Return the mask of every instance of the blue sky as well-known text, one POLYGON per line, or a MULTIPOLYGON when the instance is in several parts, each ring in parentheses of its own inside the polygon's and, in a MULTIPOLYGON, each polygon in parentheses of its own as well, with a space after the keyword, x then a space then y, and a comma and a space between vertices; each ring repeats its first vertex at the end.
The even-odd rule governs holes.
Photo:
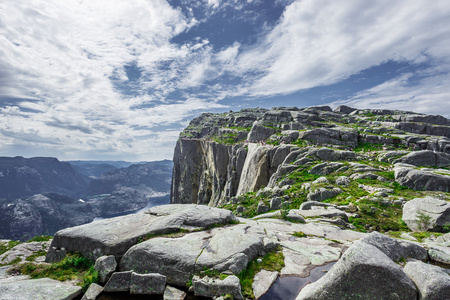
POLYGON ((203 112, 220 112, 250 107, 337 105, 344 104, 360 108, 386 108, 407 110, 450 117, 450 6, 446 0, 301 0, 227 0, 132 0, 128 1, 110 0, 41 0, 29 1, 1 0, 0 8, 0 156, 53 156, 61 159, 126 160, 130 161, 170 159, 179 133, 191 119, 203 112))

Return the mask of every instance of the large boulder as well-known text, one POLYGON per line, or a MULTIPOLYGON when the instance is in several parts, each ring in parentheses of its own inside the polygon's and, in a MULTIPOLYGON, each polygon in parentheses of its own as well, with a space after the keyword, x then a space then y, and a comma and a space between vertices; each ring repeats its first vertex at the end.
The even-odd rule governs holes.
POLYGON ((62 230, 56 233, 52 242, 46 261, 51 262, 56 260, 55 255, 59 249, 64 248, 68 251, 77 251, 93 260, 105 255, 113 255, 119 258, 132 246, 136 244, 139 238, 151 235, 165 234, 179 231, 183 229, 191 230, 202 229, 215 225, 220 225, 237 222, 236 218, 230 211, 201 205, 189 204, 191 205, 174 204, 172 205, 159 206, 152 208, 147 214, 134 214, 103 220, 96 222, 62 230))
POLYGON ((403 214, 402 219, 411 230, 416 231, 439 230, 446 225, 450 225, 450 202, 433 197, 428 196, 423 198, 416 198, 406 202, 403 208, 403 214))
POLYGON ((420 261, 412 261, 408 262, 404 268, 404 272, 409 276, 416 285, 419 291, 420 299, 434 300, 438 300, 447 299, 450 297, 450 276, 440 267, 424 263, 420 261))
POLYGON ((401 259, 411 258, 419 260, 425 260, 428 258, 427 251, 424 247, 414 243, 406 241, 401 241, 394 239, 375 231, 370 234, 365 236, 360 240, 377 248, 389 257, 392 261, 398 261, 401 259))
POLYGON ((215 228, 208 232, 194 232, 178 238, 160 237, 151 239, 130 248, 119 263, 119 270, 132 270, 138 273, 159 273, 167 277, 167 283, 179 286, 184 286, 192 276, 205 269, 214 269, 218 271, 230 271, 237 275, 246 268, 248 262, 274 247, 274 244, 267 240, 263 227, 257 226, 251 226, 242 224, 220 228, 215 228))
POLYGON ((414 169, 409 167, 401 166, 402 165, 394 167, 395 173, 395 181, 401 185, 405 186, 411 189, 418 190, 438 191, 445 192, 450 192, 450 176, 438 174, 432 172, 421 170, 414 169))
POLYGON ((411 280, 393 260, 386 255, 384 251, 362 240, 354 242, 334 266, 330 269, 326 275, 314 283, 308 285, 302 289, 296 299, 389 299, 417 299, 417 290, 414 284, 411 280))

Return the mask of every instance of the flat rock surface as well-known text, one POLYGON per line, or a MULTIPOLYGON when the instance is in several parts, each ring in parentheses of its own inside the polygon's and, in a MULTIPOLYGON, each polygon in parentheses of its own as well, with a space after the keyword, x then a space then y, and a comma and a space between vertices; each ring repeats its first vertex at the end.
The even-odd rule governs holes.
POLYGON ((114 255, 119 258, 132 246, 136 244, 139 238, 151 234, 164 234, 178 231, 181 229, 186 229, 190 230, 202 228, 217 224, 225 224, 233 221, 237 221, 236 217, 229 211, 202 205, 165 205, 152 208, 145 214, 134 214, 103 220, 96 222, 65 229, 57 232, 54 238, 47 258, 51 261, 49 257, 52 255, 53 247, 57 249, 64 248, 69 251, 77 251, 88 257, 95 259, 104 255, 114 255))
MULTIPOLYGON (((282 241, 290 238, 294 232, 302 232, 308 235, 327 238, 331 240, 337 240, 343 242, 351 242, 367 235, 364 233, 348 230, 342 230, 337 226, 324 224, 313 222, 304 224, 298 223, 292 223, 287 221, 276 219, 263 219, 256 222, 261 226, 265 228, 268 233, 271 232, 276 235, 279 240, 282 241)), ((248 223, 248 221, 243 221, 248 223)))
POLYGON ((6 282, 0 281, 0 298, 3 300, 38 300, 42 299, 63 300, 68 300, 73 299, 81 293, 81 287, 46 278, 40 278, 42 279, 23 280, 11 282, 6 282))
POLYGON ((146 273, 151 272, 166 275, 168 284, 185 285, 193 274, 201 271, 205 268, 213 268, 220 271, 230 270, 236 274, 242 271, 250 261, 266 250, 264 240, 267 236, 262 227, 239 224, 221 228, 217 228, 207 231, 190 233, 180 238, 154 238, 134 246, 123 256, 119 266, 119 270, 132 270, 138 273, 146 273))
POLYGON ((292 241, 290 240, 281 242, 281 245, 285 248, 289 249, 305 256, 309 260, 311 264, 318 266, 321 265, 338 260, 341 254, 341 250, 339 247, 340 245, 333 242, 322 239, 316 238, 298 238, 292 241))

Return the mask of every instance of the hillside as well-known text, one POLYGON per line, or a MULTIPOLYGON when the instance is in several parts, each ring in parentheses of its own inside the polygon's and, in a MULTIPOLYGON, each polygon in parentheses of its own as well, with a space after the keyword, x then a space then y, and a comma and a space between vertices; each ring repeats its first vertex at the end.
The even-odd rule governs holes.
MULTIPOLYGON (((74 259, 85 259, 90 271, 76 270, 74 276, 87 290, 83 299, 93 296, 119 298, 154 295, 160 299, 281 299, 286 300, 327 299, 448 299, 450 286, 450 121, 440 116, 432 116, 401 111, 367 109, 360 110, 342 106, 333 111, 329 107, 250 109, 220 114, 204 114, 193 120, 181 134, 175 149, 171 204, 153 207, 146 212, 111 218, 58 231, 49 245, 45 243, 47 265, 36 261, 9 268, 4 277, 0 273, 0 292, 22 287, 21 294, 31 294, 36 279, 21 279, 20 284, 8 277, 17 274, 56 278, 45 269, 58 270, 74 259)), ((18 256, 19 246, 9 241, 0 260, 29 260, 26 255, 18 256)), ((66 281, 67 299, 73 299, 86 291, 66 281)), ((127 177, 126 171, 105 175, 106 185, 116 186, 114 179, 127 177)), ((137 187, 139 180, 130 178, 130 183, 137 187)))

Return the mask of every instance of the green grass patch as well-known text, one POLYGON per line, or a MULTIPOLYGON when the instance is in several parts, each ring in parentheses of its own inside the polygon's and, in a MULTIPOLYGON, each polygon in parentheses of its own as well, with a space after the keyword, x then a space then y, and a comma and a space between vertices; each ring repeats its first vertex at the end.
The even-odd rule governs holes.
POLYGON ((26 242, 43 242, 51 240, 53 238, 52 236, 42 235, 41 236, 37 236, 32 238, 33 239, 31 239, 26 242))
POLYGON ((431 232, 425 231, 420 231, 418 232, 411 232, 410 235, 417 239, 419 242, 423 242, 426 239, 430 238, 431 236, 438 237, 444 234, 442 233, 431 232))
POLYGON ((304 233, 300 231, 298 232, 294 232, 292 235, 296 237, 303 238, 308 236, 304 233))
POLYGON ((258 263, 256 259, 250 262, 245 270, 241 272, 238 276, 240 280, 242 293, 244 297, 250 298, 254 298, 252 287, 253 280, 255 275, 260 271, 264 269, 268 271, 280 271, 284 266, 284 256, 280 248, 276 250, 278 251, 271 252, 266 255, 262 258, 262 262, 258 263))
POLYGON ((86 291, 89 285, 94 282, 98 282, 98 274, 93 267, 94 263, 87 258, 84 257, 76 253, 74 254, 68 254, 64 259, 59 262, 48 264, 36 264, 29 262, 23 264, 17 267, 16 271, 24 275, 29 275, 32 279, 43 278, 49 278, 61 281, 72 280, 78 281, 78 285, 82 286, 84 291, 86 291))
POLYGON ((42 256, 46 256, 47 252, 48 251, 40 250, 36 252, 26 258, 26 261, 30 261, 30 262, 35 260, 38 257, 42 256))
POLYGON ((21 244, 21 242, 19 241, 10 241, 6 243, 1 243, 0 246, 0 255, 6 252, 17 245, 21 244))

